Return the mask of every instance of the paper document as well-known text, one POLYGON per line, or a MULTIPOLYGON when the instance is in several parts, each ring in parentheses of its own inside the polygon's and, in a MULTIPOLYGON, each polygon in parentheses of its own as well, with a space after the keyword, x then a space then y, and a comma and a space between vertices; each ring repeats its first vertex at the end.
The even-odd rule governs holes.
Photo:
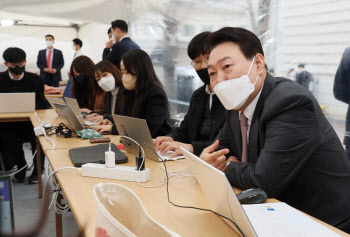
POLYGON ((309 217, 290 206, 285 203, 281 202, 282 203, 270 203, 258 204, 242 205, 242 206, 258 236, 261 237, 281 236, 292 237, 299 236, 297 237, 306 236, 331 237, 339 235, 334 232, 321 224, 313 220, 309 217))

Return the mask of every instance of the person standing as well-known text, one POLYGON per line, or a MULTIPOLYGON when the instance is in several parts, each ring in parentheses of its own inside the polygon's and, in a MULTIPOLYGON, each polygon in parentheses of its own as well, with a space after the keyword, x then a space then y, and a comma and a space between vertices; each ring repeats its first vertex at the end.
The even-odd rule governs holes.
MULTIPOLYGON (((333 92, 334 96, 336 99, 349 105, 350 101, 350 96, 349 98, 350 90, 350 71, 349 73, 350 67, 350 47, 346 48, 343 54, 339 65, 335 76, 334 83, 333 92)), ((346 117, 346 129, 343 143, 345 146, 345 150, 348 158, 350 159, 350 107, 348 107, 348 109, 346 117)))
POLYGON ((61 75, 61 70, 64 66, 64 62, 63 55, 61 51, 53 47, 54 41, 54 36, 52 35, 46 35, 45 38, 47 46, 47 49, 40 50, 38 54, 37 63, 37 65, 40 70, 40 76, 45 84, 49 86, 58 87, 59 85, 59 81, 61 81, 62 80, 61 75))
POLYGON ((77 52, 75 52, 74 56, 73 60, 74 59, 80 56, 85 55, 81 49, 83 45, 83 43, 79 38, 75 38, 74 40, 73 38, 73 49, 77 52))
POLYGON ((103 53, 103 59, 109 61, 115 65, 119 70, 121 69, 120 64, 122 56, 129 51, 133 50, 134 49, 140 49, 139 45, 132 41, 130 37, 127 35, 128 31, 128 26, 126 22, 122 20, 116 20, 111 23, 112 25, 111 29, 112 37, 112 42, 110 41, 109 40, 106 44, 106 49, 111 48, 111 51, 109 52, 105 49, 103 53))
POLYGON ((299 64, 298 67, 300 71, 300 72, 296 74, 296 82, 307 89, 311 92, 312 92, 313 88, 313 83, 312 85, 313 79, 313 77, 311 73, 305 70, 305 64, 299 64))

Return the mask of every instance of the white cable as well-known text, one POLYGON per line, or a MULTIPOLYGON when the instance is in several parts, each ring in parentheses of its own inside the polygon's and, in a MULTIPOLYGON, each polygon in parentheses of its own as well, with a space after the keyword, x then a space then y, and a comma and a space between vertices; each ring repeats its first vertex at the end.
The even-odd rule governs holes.
POLYGON ((43 121, 40 119, 40 116, 39 118, 36 112, 34 112, 34 114, 38 121, 42 123, 47 123, 43 121))
MULTIPOLYGON (((15 172, 10 174, 10 176, 13 176, 21 171, 25 168, 28 167, 28 163, 20 169, 15 172)), ((32 156, 31 160, 33 161, 37 152, 37 150, 35 150, 34 154, 32 156)), ((1 175, 0 177, 2 177, 1 175)))
POLYGON ((43 134, 45 135, 46 139, 51 141, 53 145, 52 146, 52 150, 56 149, 55 148, 55 143, 53 139, 48 137, 47 135, 44 127, 42 127, 43 134))

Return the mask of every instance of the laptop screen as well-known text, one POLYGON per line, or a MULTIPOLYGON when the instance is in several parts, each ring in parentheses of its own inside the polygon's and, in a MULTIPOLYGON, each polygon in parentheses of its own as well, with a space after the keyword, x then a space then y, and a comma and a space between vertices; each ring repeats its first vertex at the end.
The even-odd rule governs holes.
POLYGON ((11 177, 9 176, 2 176, 4 177, 0 177, 0 221, 0 235, 3 234, 8 234, 13 233, 14 229, 14 222, 13 201, 12 188, 11 177))

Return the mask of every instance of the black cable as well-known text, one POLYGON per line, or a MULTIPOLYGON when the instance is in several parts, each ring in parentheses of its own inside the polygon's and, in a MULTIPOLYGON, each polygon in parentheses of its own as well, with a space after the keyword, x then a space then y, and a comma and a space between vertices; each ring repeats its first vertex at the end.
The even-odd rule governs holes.
POLYGON ((204 211, 211 212, 219 216, 220 217, 224 218, 232 223, 239 231, 242 236, 245 237, 245 236, 242 231, 234 221, 212 210, 195 207, 178 205, 174 203, 170 200, 169 187, 169 179, 167 169, 165 162, 154 150, 154 149, 144 142, 144 144, 156 154, 162 162, 163 162, 166 174, 167 180, 167 184, 166 188, 167 192, 168 202, 175 206, 176 207, 183 208, 194 209, 204 211))

